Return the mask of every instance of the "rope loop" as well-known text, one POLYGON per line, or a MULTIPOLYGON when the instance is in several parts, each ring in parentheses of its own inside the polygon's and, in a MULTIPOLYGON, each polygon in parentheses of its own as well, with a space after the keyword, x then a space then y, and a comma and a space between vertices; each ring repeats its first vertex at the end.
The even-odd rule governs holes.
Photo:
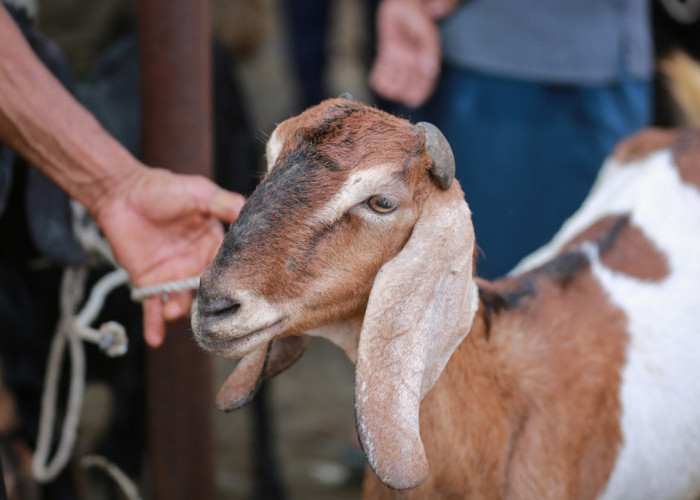
MULTIPOLYGON (((124 326, 114 321, 105 322, 97 330, 91 326, 104 306, 107 295, 116 288, 129 283, 128 273, 117 265, 108 242, 102 237, 96 224, 89 216, 83 206, 73 200, 71 204, 74 234, 81 245, 90 255, 93 262, 106 262, 112 264, 116 269, 102 276, 93 287, 81 310, 77 312, 84 295, 84 291, 88 276, 89 264, 79 267, 69 267, 64 270, 60 288, 60 316, 47 362, 36 449, 32 461, 32 472, 35 479, 43 483, 51 481, 65 468, 71 457, 76 440, 85 386, 85 355, 83 341, 94 343, 109 357, 123 356, 128 351, 128 340, 124 326), (68 348, 71 365, 69 390, 63 427, 53 458, 49 459, 56 416, 59 378, 66 348, 68 348)), ((140 287, 131 287, 131 299, 139 303, 148 297, 199 288, 199 277, 140 287)), ((100 457, 90 456, 83 459, 83 467, 99 467, 115 479, 128 499, 140 499, 138 491, 129 478, 114 465, 100 457)))
POLYGON ((45 384, 41 402, 41 410, 36 448, 32 462, 33 476, 40 482, 47 482, 53 480, 64 469, 70 458, 77 436, 78 421, 83 398, 85 383, 85 356, 83 344, 70 327, 71 317, 83 295, 85 281, 87 277, 87 267, 69 267, 64 271, 61 283, 60 316, 56 333, 52 342, 46 369, 45 384), (56 415, 56 402, 58 394, 58 385, 64 352, 68 344, 71 363, 71 375, 65 421, 57 449, 53 460, 49 460, 53 428, 56 415))

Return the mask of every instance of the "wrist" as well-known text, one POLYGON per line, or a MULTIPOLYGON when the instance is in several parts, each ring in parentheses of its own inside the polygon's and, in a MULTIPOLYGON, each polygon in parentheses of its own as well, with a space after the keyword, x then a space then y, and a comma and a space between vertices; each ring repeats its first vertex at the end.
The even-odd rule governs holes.
POLYGON ((121 200, 125 200, 128 195, 134 188, 146 172, 148 168, 127 154, 123 161, 92 170, 90 176, 84 182, 76 184, 76 194, 72 196, 82 203, 90 214, 99 222, 107 208, 113 206, 121 200), (117 169, 113 167, 119 165, 117 169))

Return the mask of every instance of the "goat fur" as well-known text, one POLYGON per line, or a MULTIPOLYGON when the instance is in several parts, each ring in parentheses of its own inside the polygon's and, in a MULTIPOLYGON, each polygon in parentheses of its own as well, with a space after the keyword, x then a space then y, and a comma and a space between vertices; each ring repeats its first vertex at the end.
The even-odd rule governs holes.
MULTIPOLYGON (((278 126, 268 142, 269 174, 244 208, 213 264, 205 273, 193 317, 194 334, 202 347, 226 357, 255 356, 300 333, 327 337, 345 349, 356 365, 355 401, 358 436, 373 472, 365 481, 366 497, 393 497, 400 489, 407 498, 457 497, 552 498, 622 498, 635 491, 658 498, 692 498, 700 493, 700 399, 688 384, 700 376, 695 358, 700 349, 698 294, 700 242, 700 184, 696 182, 699 162, 686 161, 685 175, 679 175, 681 159, 670 150, 648 155, 637 167, 613 160, 604 168, 591 197, 548 246, 523 264, 518 274, 490 283, 473 278, 474 234, 459 182, 444 183, 432 173, 435 162, 426 144, 426 130, 358 103, 331 99, 278 126), (386 214, 372 213, 370 200, 377 195, 389 199, 397 208, 386 214), (652 212, 665 210, 667 228, 686 228, 688 237, 676 238, 652 212), (656 374, 659 362, 676 362, 671 379, 656 374), (653 403, 673 410, 667 420, 659 419, 653 403), (645 358, 643 350, 657 347, 670 355, 645 358), (655 316, 638 312, 652 310, 660 299, 666 307, 655 316), (653 427, 641 417, 629 411, 654 413, 653 427), (636 397, 643 390, 659 395, 660 401, 636 397), (666 323, 674 325, 674 342, 667 341, 666 323), (663 461, 653 458, 663 447, 663 461)), ((254 380, 264 375, 264 363, 253 363, 257 368, 240 372, 240 378, 254 380)), ((644 151, 647 135, 626 150, 644 151)), ((677 134, 653 146, 678 144, 677 134)), ((696 135, 683 150, 698 151, 696 135)), ((279 366, 289 365, 280 355, 279 366)))

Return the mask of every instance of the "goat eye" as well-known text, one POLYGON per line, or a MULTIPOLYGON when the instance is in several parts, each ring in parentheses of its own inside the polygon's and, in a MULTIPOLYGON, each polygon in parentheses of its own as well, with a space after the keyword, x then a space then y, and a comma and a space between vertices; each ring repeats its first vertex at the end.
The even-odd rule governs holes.
POLYGON ((374 211, 378 213, 389 213, 397 208, 397 204, 393 201, 387 198, 379 196, 374 196, 369 198, 367 202, 370 208, 374 211))

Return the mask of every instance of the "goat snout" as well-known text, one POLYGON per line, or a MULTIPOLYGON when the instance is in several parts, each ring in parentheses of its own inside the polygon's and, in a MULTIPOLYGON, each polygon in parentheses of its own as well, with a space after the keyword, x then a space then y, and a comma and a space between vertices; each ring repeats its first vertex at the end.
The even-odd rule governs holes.
POLYGON ((203 282, 193 310, 192 323, 195 339, 201 347, 217 355, 229 358, 237 358, 246 354, 260 345, 271 340, 283 330, 287 318, 281 309, 259 296, 244 290, 222 290, 203 282))
POLYGON ((204 321, 209 320, 218 320, 236 314, 242 305, 237 301, 229 297, 213 297, 205 293, 203 293, 198 296, 197 303, 197 308, 199 313, 200 319, 204 321))

